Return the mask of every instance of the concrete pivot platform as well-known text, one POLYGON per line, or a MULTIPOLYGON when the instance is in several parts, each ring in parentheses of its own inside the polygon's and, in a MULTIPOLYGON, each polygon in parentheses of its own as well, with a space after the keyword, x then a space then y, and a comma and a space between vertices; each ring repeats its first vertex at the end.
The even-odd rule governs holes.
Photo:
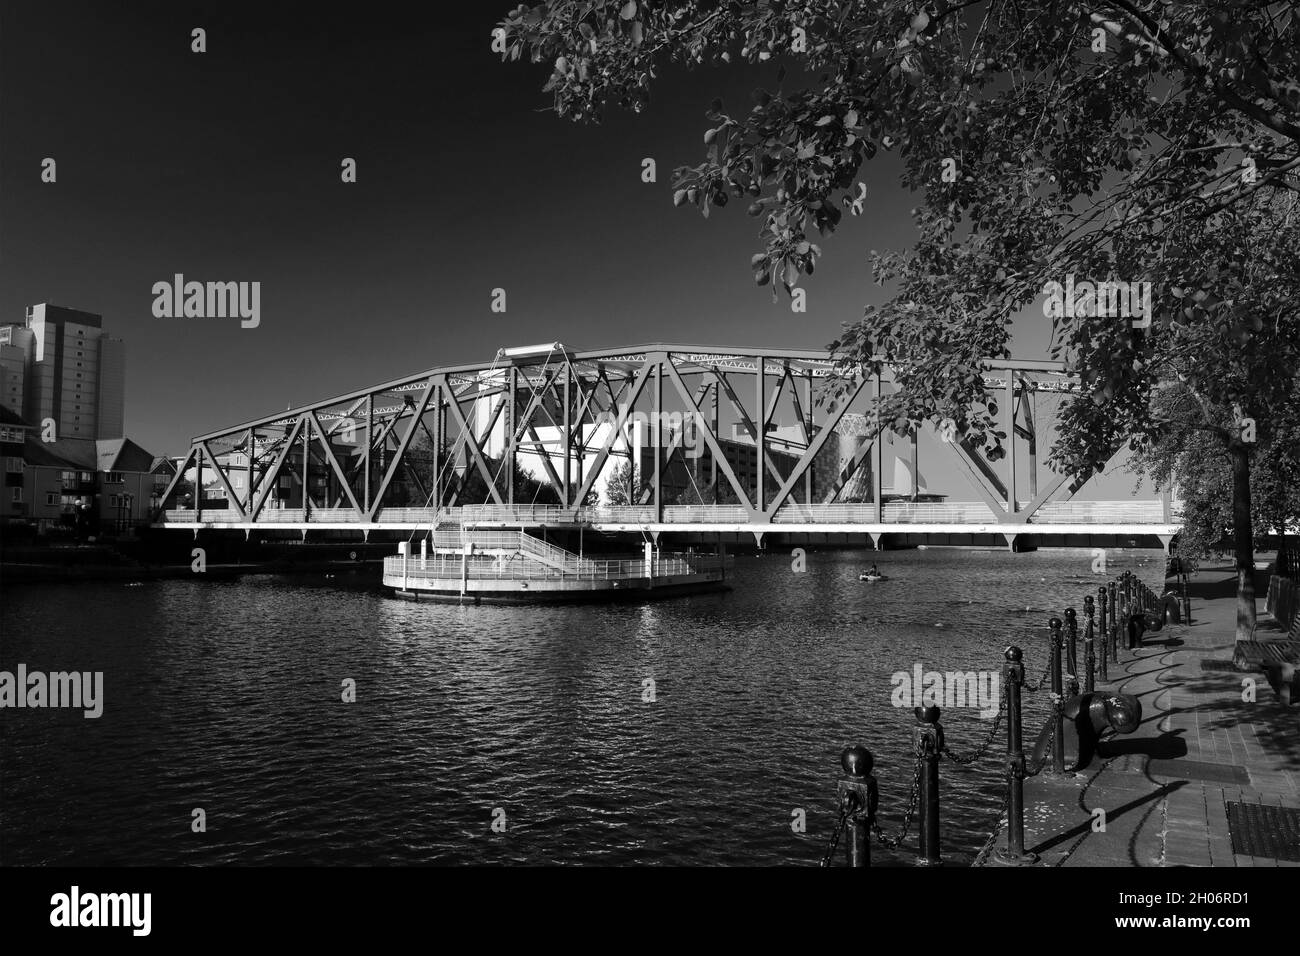
POLYGON ((394 595, 405 600, 451 603, 498 604, 574 603, 589 601, 597 602, 626 600, 637 601, 665 599, 693 594, 716 592, 731 589, 718 573, 702 572, 694 574, 616 581, 542 581, 516 582, 470 581, 471 587, 461 594, 458 582, 448 581, 445 588, 394 588, 394 595))

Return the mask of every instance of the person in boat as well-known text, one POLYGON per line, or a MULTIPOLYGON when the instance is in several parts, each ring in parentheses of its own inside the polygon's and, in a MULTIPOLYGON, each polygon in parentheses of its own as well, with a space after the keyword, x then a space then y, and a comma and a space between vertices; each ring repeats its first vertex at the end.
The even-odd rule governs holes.
POLYGON ((877 566, 874 562, 870 568, 867 572, 867 575, 871 577, 876 577, 880 576, 877 566))

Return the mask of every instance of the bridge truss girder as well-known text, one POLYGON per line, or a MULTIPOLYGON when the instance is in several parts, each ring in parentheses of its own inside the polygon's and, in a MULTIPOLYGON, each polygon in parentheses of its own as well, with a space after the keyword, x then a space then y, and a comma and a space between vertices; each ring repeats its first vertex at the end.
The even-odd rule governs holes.
MULTIPOLYGON (((836 373, 831 354, 821 350, 722 349, 657 344, 620 350, 574 352, 557 345, 548 352, 512 358, 502 352, 489 364, 440 368, 196 437, 162 500, 168 508, 193 466, 196 520, 201 522, 208 476, 244 522, 259 523, 270 507, 300 507, 305 521, 315 509, 339 509, 360 524, 378 524, 386 507, 441 508, 467 504, 518 504, 517 464, 530 458, 541 470, 534 474, 566 510, 579 508, 615 458, 649 463, 629 503, 652 506, 659 522, 668 503, 668 477, 685 469, 697 495, 741 504, 752 524, 768 524, 787 502, 814 504, 815 475, 822 485, 822 502, 838 500, 869 460, 869 496, 875 521, 881 521, 884 443, 890 439, 874 410, 896 377, 888 362, 854 377, 836 402, 824 390, 836 373), (859 448, 828 463, 831 440, 843 435, 847 414, 855 415, 859 448), (709 458, 701 494, 690 459, 709 458), (734 419, 736 438, 724 436, 723 410, 734 419), (649 434, 627 428, 638 415, 649 434)), ((1005 476, 968 441, 939 443, 998 523, 1023 524, 1047 501, 1069 499, 1087 479, 1053 474, 1040 490, 1034 398, 1040 392, 1068 392, 1074 387, 1059 363, 986 360, 986 384, 1005 390, 1007 448, 1005 476), (1020 446, 1028 457, 1029 501, 1023 508, 1017 492, 1020 446)), ((917 438, 910 434, 911 498, 917 497, 917 438)))

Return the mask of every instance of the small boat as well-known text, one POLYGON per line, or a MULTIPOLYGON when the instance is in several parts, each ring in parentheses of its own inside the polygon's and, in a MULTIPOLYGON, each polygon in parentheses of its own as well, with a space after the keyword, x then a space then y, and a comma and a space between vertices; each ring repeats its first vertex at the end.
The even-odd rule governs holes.
POLYGON ((869 574, 864 572, 859 575, 859 581, 873 582, 887 580, 886 576, 882 574, 869 574))

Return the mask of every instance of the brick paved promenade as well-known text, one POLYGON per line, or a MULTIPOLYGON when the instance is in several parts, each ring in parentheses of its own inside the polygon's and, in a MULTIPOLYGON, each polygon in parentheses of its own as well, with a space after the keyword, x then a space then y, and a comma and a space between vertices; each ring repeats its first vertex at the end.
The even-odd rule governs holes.
MULTIPOLYGON (((1282 707, 1262 673, 1233 671, 1235 579, 1229 567, 1204 569, 1192 580, 1192 626, 1176 625, 1146 635, 1148 645, 1134 652, 1121 647, 1119 664, 1110 664, 1110 681, 1096 686, 1138 696, 1143 706, 1143 721, 1137 732, 1104 742, 1101 758, 1081 774, 1053 778, 1044 773, 1025 782, 1025 846, 1041 856, 1041 865, 1151 867, 1184 866, 1300 866, 1300 862, 1280 862, 1268 847, 1245 841, 1264 831, 1278 831, 1277 819, 1258 807, 1290 808, 1298 812, 1284 825, 1292 827, 1283 840, 1294 848, 1300 836, 1295 827, 1300 818, 1300 706, 1282 707), (1238 803, 1238 813, 1236 853, 1230 832, 1228 804, 1238 803), (1092 830, 1093 810, 1099 806, 1106 811, 1106 832, 1092 830), (1256 702, 1243 702, 1243 677, 1256 680, 1256 702), (1262 820, 1262 828, 1243 825, 1247 819, 1262 820)), ((1268 575, 1257 574, 1260 619, 1256 640, 1283 636, 1263 607, 1268 575)), ((1025 727, 1025 748, 1030 753, 1034 728, 1025 727)), ((1005 828, 991 842, 991 846, 1006 846, 1005 828)))

